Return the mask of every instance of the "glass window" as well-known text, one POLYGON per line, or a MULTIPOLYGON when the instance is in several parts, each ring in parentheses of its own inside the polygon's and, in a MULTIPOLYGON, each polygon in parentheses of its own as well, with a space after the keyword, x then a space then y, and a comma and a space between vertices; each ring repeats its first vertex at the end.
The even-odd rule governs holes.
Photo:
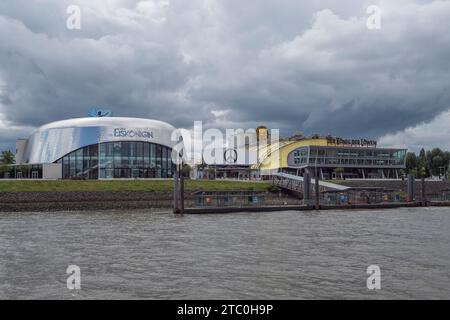
POLYGON ((161 168, 162 162, 162 147, 159 145, 157 145, 156 148, 156 164, 157 168, 161 168))
POLYGON ((71 153, 69 156, 70 162, 70 176, 73 177, 76 175, 76 157, 75 153, 71 153))
MULTIPOLYGON (((112 178, 153 178, 155 177, 170 178, 173 165, 171 159, 171 149, 160 145, 142 142, 110 142, 88 146, 75 151, 56 161, 62 164, 63 178, 68 178, 80 176, 90 179, 94 179, 101 178, 105 179, 112 178)), ((43 170, 38 168, 34 171, 40 172, 43 170)))
POLYGON ((150 165, 152 168, 156 168, 156 146, 155 144, 151 144, 150 147, 150 165))

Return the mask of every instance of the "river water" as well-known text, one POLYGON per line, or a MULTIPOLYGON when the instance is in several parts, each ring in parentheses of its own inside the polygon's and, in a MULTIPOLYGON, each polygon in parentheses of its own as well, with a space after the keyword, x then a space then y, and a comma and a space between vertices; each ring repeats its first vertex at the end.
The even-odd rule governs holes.
POLYGON ((450 208, 403 208, 393 210, 247 213, 212 215, 191 215, 177 216, 169 213, 115 212, 0 213, 0 299, 117 299, 121 298, 168 299, 353 299, 413 299, 450 298, 450 208), (366 285, 368 265, 378 265, 381 271, 381 290, 368 290, 366 285), (78 265, 81 271, 81 290, 68 290, 66 269, 69 265, 78 265))

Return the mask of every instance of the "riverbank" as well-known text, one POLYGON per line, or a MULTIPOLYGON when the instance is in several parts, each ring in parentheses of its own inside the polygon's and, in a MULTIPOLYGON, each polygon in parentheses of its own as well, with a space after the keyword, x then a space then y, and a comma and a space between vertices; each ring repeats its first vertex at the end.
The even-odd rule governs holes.
MULTIPOLYGON (((173 181, 169 178, 159 180, 124 180, 102 181, 66 180, 0 180, 0 212, 51 211, 105 210, 124 209, 122 210, 143 209, 150 211, 157 210, 170 210, 172 206, 173 181)), ((200 191, 219 191, 238 190, 247 191, 251 190, 258 191, 265 191, 270 187, 269 183, 260 182, 205 180, 185 180, 186 202, 191 200, 194 193, 200 191)))
MULTIPOLYGON (((110 211, 119 210, 144 210, 148 212, 162 211, 171 212, 173 205, 173 181, 167 180, 82 181, 0 181, 0 212, 37 212, 106 210, 110 211)), ((297 197, 277 192, 269 192, 271 185, 266 182, 193 180, 186 180, 185 205, 186 213, 221 213, 243 211, 256 212, 291 210, 314 210, 314 206, 303 205, 301 200, 297 197), (232 208, 230 205, 218 208, 212 203, 206 207, 206 202, 199 206, 197 194, 202 191, 209 192, 219 191, 227 193, 229 191, 238 192, 254 191, 264 198, 263 202, 254 204, 250 201, 242 206, 236 205, 232 208)), ((421 206, 420 202, 382 202, 384 203, 356 204, 321 205, 321 210, 338 209, 377 209, 421 206)), ((429 206, 450 206, 450 201, 431 201, 429 206)), ((428 190, 436 191, 434 186, 428 190)))
MULTIPOLYGON (((5 192, 15 193, 28 192, 129 192, 173 193, 173 179, 141 180, 111 180, 107 181, 103 180, 0 180, 0 195, 5 192)), ((185 191, 192 192, 206 190, 210 191, 225 190, 267 190, 271 184, 267 182, 253 181, 212 180, 191 180, 187 179, 185 182, 185 191)))
MULTIPOLYGON (((165 210, 170 211, 173 206, 173 181, 169 178, 159 180, 124 180, 102 181, 64 180, 0 180, 0 212, 55 211, 117 210, 123 210, 144 209, 149 212, 165 210)), ((193 206, 195 193, 204 191, 211 192, 220 191, 224 192, 231 191, 245 192, 250 191, 263 192, 270 204, 289 203, 297 200, 285 195, 273 194, 267 191, 271 187, 270 183, 253 181, 194 180, 185 180, 185 198, 186 206, 193 206)))
MULTIPOLYGON (((142 209, 150 211, 160 210, 170 211, 173 207, 173 196, 172 192, 119 191, 106 192, 104 191, 97 191, 95 192, 0 192, 0 212, 51 211, 74 211, 97 210, 108 210, 121 209, 125 210, 142 209)), ((250 189, 264 195, 264 200, 267 205, 299 205, 300 199, 285 194, 273 193, 263 189, 260 190, 250 189)), ((186 191, 185 196, 185 207, 195 207, 196 192, 190 191, 186 191)), ((249 190, 232 190, 239 193, 249 190)), ((231 191, 226 189, 220 191, 231 191)))
MULTIPOLYGON (((144 210, 148 212, 172 212, 173 202, 172 194, 168 192, 119 191, 113 192, 0 192, 0 212, 45 212, 68 211, 98 211, 105 210, 109 211, 120 210, 144 210)), ((290 210, 302 211, 307 210, 315 210, 314 205, 304 205, 298 198, 282 194, 264 191, 264 205, 250 205, 231 207, 232 206, 218 208, 213 206, 197 207, 196 202, 196 195, 192 192, 186 192, 185 199, 186 213, 196 214, 205 213, 226 213, 243 211, 252 212, 264 212, 290 210)), ((420 202, 392 202, 389 203, 321 205, 320 210, 341 209, 349 210, 360 209, 379 209, 422 206, 420 202)), ((450 202, 446 201, 434 202, 428 202, 428 206, 450 206, 450 202)))
POLYGON ((172 204, 172 197, 170 193, 166 192, 121 191, 114 191, 110 192, 100 191, 94 192, 0 192, 0 212, 42 211, 72 211, 95 210, 106 210, 121 209, 125 210, 132 209, 146 209, 150 210, 162 208, 170 208, 172 204))

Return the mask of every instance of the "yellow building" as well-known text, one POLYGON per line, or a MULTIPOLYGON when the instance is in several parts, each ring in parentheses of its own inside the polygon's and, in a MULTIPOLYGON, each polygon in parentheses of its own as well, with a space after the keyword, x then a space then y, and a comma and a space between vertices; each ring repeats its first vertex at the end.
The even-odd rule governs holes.
POLYGON ((232 160, 220 165, 209 165, 214 171, 216 177, 244 179, 270 179, 271 175, 280 172, 301 175, 308 173, 313 177, 317 176, 323 180, 343 178, 366 179, 370 178, 389 179, 399 179, 406 167, 406 149, 384 148, 377 148, 377 141, 362 139, 346 139, 330 136, 322 137, 317 135, 310 137, 305 137, 301 134, 287 139, 278 139, 270 134, 266 127, 258 127, 255 133, 255 144, 245 143, 245 154, 257 154, 256 161, 241 160, 248 157, 237 152, 233 149, 227 148, 223 150, 225 160, 230 159, 229 155, 235 155, 232 160))
POLYGON ((319 175, 319 179, 349 178, 378 178, 383 179, 388 178, 397 179, 403 174, 401 170, 405 169, 406 149, 382 148, 377 148, 376 141, 363 139, 343 139, 329 136, 325 137, 316 136, 311 138, 304 138, 289 140, 283 140, 278 143, 264 147, 259 151, 260 157, 259 163, 253 166, 253 169, 259 169, 262 176, 267 177, 276 172, 285 172, 300 175, 308 171, 312 176, 319 175))

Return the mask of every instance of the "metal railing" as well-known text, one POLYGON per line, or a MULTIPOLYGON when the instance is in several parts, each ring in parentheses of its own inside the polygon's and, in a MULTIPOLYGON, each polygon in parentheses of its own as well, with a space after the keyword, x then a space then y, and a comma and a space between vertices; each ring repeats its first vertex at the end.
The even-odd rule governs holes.
POLYGON ((216 192, 201 192, 195 193, 190 201, 190 207, 201 208, 210 207, 208 208, 219 207, 238 207, 261 206, 265 205, 266 196, 266 192, 248 191, 218 191, 216 192))
POLYGON ((320 198, 320 205, 352 205, 367 204, 390 203, 399 203, 408 201, 407 194, 403 192, 389 191, 354 191, 350 190, 345 192, 325 192, 321 193, 320 198))

